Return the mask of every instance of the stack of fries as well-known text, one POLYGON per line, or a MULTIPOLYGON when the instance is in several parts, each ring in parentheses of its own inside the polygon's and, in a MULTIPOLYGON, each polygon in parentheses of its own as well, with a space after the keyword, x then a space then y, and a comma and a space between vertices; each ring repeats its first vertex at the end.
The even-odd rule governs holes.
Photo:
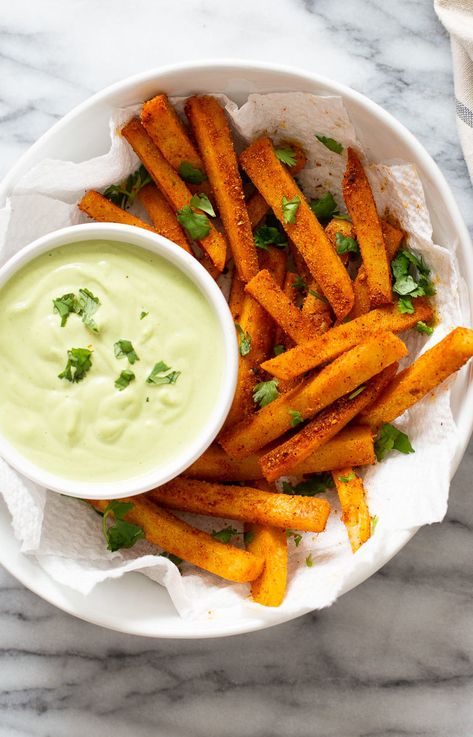
MULTIPOLYGON (((189 131, 163 93, 144 104, 140 118, 131 119, 121 131, 149 173, 150 181, 137 194, 153 225, 146 223, 97 192, 87 191, 78 207, 95 220, 124 223, 153 230, 197 257, 215 279, 233 262, 230 304, 241 348, 236 396, 219 439, 181 477, 147 494, 126 500, 134 505, 125 518, 143 529, 146 538, 169 553, 234 582, 251 582, 252 599, 267 606, 278 606, 284 598, 287 575, 287 530, 320 533, 325 529, 331 504, 322 498, 281 492, 281 479, 330 473, 337 491, 351 548, 355 553, 370 537, 372 525, 359 468, 377 462, 373 442, 381 427, 391 422, 465 364, 473 355, 473 330, 459 327, 399 373, 397 364, 409 352, 398 334, 436 319, 427 297, 416 297, 410 309, 402 311, 392 289, 391 262, 402 245, 403 233, 398 227, 381 219, 358 152, 349 148, 342 190, 349 217, 336 215, 323 227, 294 178, 306 162, 303 149, 291 140, 285 164, 269 137, 260 137, 237 157, 225 112, 213 96, 193 96, 185 104, 189 131), (245 527, 246 550, 225 543, 177 518, 169 509, 242 521, 245 527), (336 248, 341 237, 358 243, 361 260, 358 267, 336 248), (197 238, 183 216, 203 216, 204 227, 197 238), (256 236, 266 222, 264 251, 256 236), (204 211, 197 203, 209 202, 204 211), (205 217, 211 211, 217 219, 205 217)), ((104 511, 107 501, 93 502, 95 508, 104 511)))

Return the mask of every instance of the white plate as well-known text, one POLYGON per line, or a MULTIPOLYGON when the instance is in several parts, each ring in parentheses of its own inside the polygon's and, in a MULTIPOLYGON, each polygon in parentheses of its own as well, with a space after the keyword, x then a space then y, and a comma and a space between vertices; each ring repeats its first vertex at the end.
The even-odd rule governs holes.
MULTIPOLYGON (((435 163, 412 134, 379 106, 345 86, 317 75, 261 63, 220 61, 193 63, 153 70, 118 83, 95 95, 60 120, 23 155, 0 185, 0 207, 22 174, 44 158, 70 159, 78 162, 106 152, 109 147, 108 119, 113 109, 142 101, 159 92, 175 95, 186 95, 199 92, 224 93, 241 104, 250 92, 304 91, 312 93, 341 95, 366 151, 372 160, 399 159, 416 164, 423 185, 433 224, 435 242, 456 245, 460 269, 469 291, 473 292, 473 271, 472 246, 468 232, 447 183, 435 163)), ((28 588, 63 610, 88 621, 123 632, 147 636, 185 638, 214 637, 253 631, 293 618, 273 611, 267 614, 263 608, 257 617, 252 610, 245 619, 228 618, 203 622, 184 621, 177 615, 166 591, 140 574, 128 574, 121 579, 100 584, 86 597, 53 581, 39 566, 33 558, 20 553, 5 505, 0 502, 0 562, 28 588)), ((473 426, 473 385, 471 369, 466 369, 456 378, 453 389, 453 409, 460 439, 453 465, 456 469, 466 448, 473 426)), ((343 593, 358 585, 386 563, 415 534, 413 530, 386 534, 383 556, 373 565, 358 565, 343 589, 343 593)), ((472 325, 472 317, 469 304, 462 304, 464 325, 472 325)))

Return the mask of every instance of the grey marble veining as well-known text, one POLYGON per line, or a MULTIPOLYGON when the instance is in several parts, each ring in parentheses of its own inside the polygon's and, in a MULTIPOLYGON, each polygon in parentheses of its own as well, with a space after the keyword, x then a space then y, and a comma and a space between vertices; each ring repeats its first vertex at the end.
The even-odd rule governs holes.
MULTIPOLYGON (((473 507, 470 487, 473 474, 473 449, 471 445, 453 484, 448 516, 444 523, 421 530, 404 550, 375 576, 328 609, 260 633, 222 640, 186 642, 154 641, 116 634, 71 618, 34 596, 3 571, 0 575, 0 737, 109 737, 402 737, 471 737, 473 733, 473 507)), ((290 64, 329 75, 371 96, 410 128, 438 162, 453 189, 469 227, 473 230, 472 193, 456 135, 448 38, 435 17, 430 0, 267 0, 224 3, 213 0, 154 1, 32 0, 2 1, 0 18, 0 174, 57 119, 91 93, 120 78, 149 67, 184 60, 237 56, 290 64)))

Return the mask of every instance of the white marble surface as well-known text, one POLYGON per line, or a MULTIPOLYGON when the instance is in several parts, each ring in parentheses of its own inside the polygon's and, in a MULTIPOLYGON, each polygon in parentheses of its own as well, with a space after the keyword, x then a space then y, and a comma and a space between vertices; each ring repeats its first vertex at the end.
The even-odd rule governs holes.
MULTIPOLYGON (((0 737, 84 737, 289 737, 470 737, 473 733, 473 647, 472 594, 473 508, 470 488, 473 469, 473 445, 467 454, 453 484, 448 518, 443 524, 423 529, 389 565, 330 609, 257 634, 216 641, 177 642, 145 640, 109 632, 68 617, 24 589, 5 572, 0 572, 0 737)), ((234 4, 212 0, 127 0, 14 0, 2 0, 0 20, 0 175, 58 118, 91 93, 120 78, 152 66, 189 59, 243 57, 290 64, 329 75, 371 96, 410 128, 436 159, 453 188, 468 224, 473 231, 472 191, 456 136, 448 39, 433 13, 431 0, 240 0, 234 4)))

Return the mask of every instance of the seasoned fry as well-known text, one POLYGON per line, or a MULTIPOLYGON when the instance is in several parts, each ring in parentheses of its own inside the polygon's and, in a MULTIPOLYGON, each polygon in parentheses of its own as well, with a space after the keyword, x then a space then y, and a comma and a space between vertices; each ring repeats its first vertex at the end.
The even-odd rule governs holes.
POLYGON ((79 209, 96 221, 116 223, 140 227, 153 232, 157 232, 155 228, 151 226, 142 220, 116 205, 99 193, 94 190, 89 190, 78 204, 79 209))
MULTIPOLYGON (((365 426, 353 426, 345 429, 311 455, 301 464, 293 469, 294 475, 314 474, 332 470, 349 464, 355 467, 374 464, 375 460, 373 437, 370 429, 365 426)), ((228 482, 233 481, 255 481, 263 477, 259 459, 266 451, 259 452, 240 461, 233 461, 219 445, 211 445, 204 454, 184 472, 183 476, 202 480, 228 482)))
POLYGON ((333 328, 309 342, 301 344, 286 352, 263 363, 260 368, 281 379, 288 379, 299 376, 309 370, 329 362, 354 346, 372 336, 380 330, 387 330, 395 333, 399 333, 415 326, 418 321, 430 321, 434 315, 427 299, 419 298, 413 302, 415 310, 413 314, 400 313, 396 305, 386 306, 373 310, 351 321, 333 328))
MULTIPOLYGON (((147 541, 203 569, 229 580, 237 582, 250 582, 260 575, 264 562, 262 557, 216 540, 206 532, 196 529, 150 501, 149 497, 135 496, 120 501, 131 502, 134 506, 126 516, 126 520, 143 528, 147 541)), ((108 500, 88 500, 97 510, 104 511, 108 504, 108 500)))
MULTIPOLYGON (((362 479, 356 474, 352 467, 344 467, 333 472, 332 476, 336 487, 342 510, 342 519, 346 527, 353 554, 369 539, 371 533, 371 520, 365 497, 365 492, 362 479)), ((260 557, 265 557, 262 553, 260 557)))
POLYGON ((146 210, 157 232, 175 243, 189 253, 193 255, 191 248, 184 232, 168 202, 154 184, 149 184, 141 189, 138 196, 146 210))
POLYGON ((313 281, 308 284, 308 293, 304 300, 302 307, 302 314, 310 318, 313 323, 317 326, 317 332, 320 334, 325 332, 331 327, 332 321, 332 315, 330 306, 325 298, 317 282, 313 281))
POLYGON ((288 335, 297 343, 307 342, 317 334, 317 326, 309 317, 301 312, 284 293, 267 270, 263 269, 246 285, 246 291, 254 297, 288 335))
POLYGON ((239 322, 245 296, 245 286, 236 273, 236 272, 233 273, 229 299, 229 307, 233 318, 235 322, 239 322))
MULTIPOLYGON (((355 300, 353 308, 350 314, 350 320, 359 316, 366 313, 371 309, 370 296, 367 279, 366 269, 362 263, 359 269, 353 284, 355 296, 355 300)), ((403 231, 382 220, 381 222, 388 261, 391 262, 399 248, 404 235, 403 231)))
POLYGON ((341 355, 317 374, 299 385, 294 389, 279 397, 234 427, 223 433, 219 441, 228 454, 235 459, 244 458, 263 447, 276 438, 291 429, 291 411, 298 411, 304 420, 309 419, 340 397, 353 391, 387 366, 403 357, 407 352, 405 345, 399 338, 391 333, 381 332, 341 355))
POLYGON ((315 532, 324 531, 331 505, 324 499, 266 492, 252 487, 233 486, 181 478, 178 478, 148 493, 147 498, 168 508, 266 525, 315 532))
POLYGON ((250 145, 242 154, 240 158, 243 167, 271 208, 302 255, 313 277, 317 281, 339 318, 345 317, 352 309, 354 298, 351 281, 340 259, 334 250, 317 219, 304 198, 303 194, 288 171, 277 158, 270 139, 266 137, 262 137, 250 145), (299 203, 294 222, 287 222, 283 212, 283 196, 289 201, 295 199, 299 203))
POLYGON ((239 277, 247 283, 258 271, 258 260, 249 218, 245 203, 243 188, 231 133, 224 110, 214 97, 206 96, 196 96, 188 99, 185 106, 186 113, 199 147, 214 194, 232 252, 239 277))
POLYGON ((245 524, 246 549, 258 557, 263 558, 265 562, 263 570, 259 577, 251 583, 251 593, 253 600, 262 605, 276 607, 282 603, 285 595, 287 580, 287 570, 288 556, 286 531, 279 528, 254 524, 245 524))
POLYGON ((394 375, 397 368, 397 363, 386 368, 367 383, 363 391, 355 396, 348 394, 341 397, 321 412, 299 432, 284 443, 276 447, 261 457, 260 462, 265 478, 269 481, 273 481, 281 476, 289 474, 307 458, 331 439, 356 416, 359 412, 373 401, 390 381, 394 375))
POLYGON ((287 262, 287 255, 285 249, 281 249, 276 247, 269 247, 267 251, 262 251, 259 257, 260 268, 268 271, 276 283, 278 287, 282 288, 285 282, 287 262))
MULTIPOLYGON (((325 232, 335 250, 337 250, 337 233, 345 237, 354 238, 356 237, 355 231, 352 223, 346 220, 335 217, 325 226, 325 232)), ((349 260, 349 253, 347 252, 343 254, 339 254, 344 265, 348 264, 349 260)))
MULTIPOLYGON (((143 104, 140 119, 150 137, 173 168, 178 172, 180 167, 183 163, 190 164, 206 177, 203 161, 197 149, 191 140, 182 122, 165 94, 160 94, 143 104)), ((198 184, 189 183, 189 189, 211 195, 211 189, 206 179, 198 184)))
MULTIPOLYGON (((176 211, 189 204, 192 194, 186 185, 157 148, 138 119, 134 118, 129 121, 122 130, 122 134, 130 144, 159 188, 171 204, 172 208, 176 211)), ((210 233, 198 242, 209 256, 218 270, 222 271, 225 265, 226 253, 226 243, 222 234, 217 231, 209 219, 210 233)))
POLYGON ((473 330, 459 326, 451 332, 441 341, 414 361, 412 365, 400 372, 380 396, 360 416, 360 423, 369 425, 375 432, 384 423, 390 423, 410 407, 419 401, 431 391, 464 365, 473 355, 473 330))
POLYGON ((386 250, 381 223, 368 179, 356 152, 349 146, 347 163, 342 186, 343 194, 346 205, 353 222, 366 272, 371 304, 374 307, 393 302, 390 267, 386 250))

